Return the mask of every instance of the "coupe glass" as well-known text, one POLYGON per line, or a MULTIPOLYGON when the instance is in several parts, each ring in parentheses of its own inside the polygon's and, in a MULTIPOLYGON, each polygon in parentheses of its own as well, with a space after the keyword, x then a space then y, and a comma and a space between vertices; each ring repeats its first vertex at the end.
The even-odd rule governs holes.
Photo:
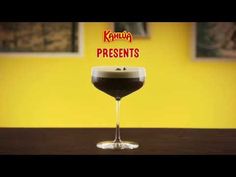
POLYGON ((122 98, 136 91, 141 88, 144 84, 145 79, 146 77, 146 73, 145 68, 141 67, 131 67, 111 66, 98 66, 92 68, 92 82, 95 87, 101 91, 115 98, 116 104, 116 124, 115 139, 112 141, 103 141, 98 143, 96 147, 103 149, 134 149, 139 147, 138 143, 130 141, 125 141, 121 140, 120 131, 120 102, 122 98))

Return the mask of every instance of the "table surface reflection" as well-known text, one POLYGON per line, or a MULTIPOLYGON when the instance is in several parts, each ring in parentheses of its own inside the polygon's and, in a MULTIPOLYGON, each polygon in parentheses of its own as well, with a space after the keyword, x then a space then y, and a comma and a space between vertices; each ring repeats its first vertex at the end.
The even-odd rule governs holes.
POLYGON ((124 154, 131 155, 183 155, 230 154, 236 154, 236 129, 192 129, 170 128, 122 128, 121 133, 122 139, 125 140, 135 141, 139 143, 140 147, 134 150, 103 150, 96 147, 97 142, 105 140, 113 140, 115 132, 113 128, 0 128, 0 154, 3 155, 7 154, 22 155, 120 155, 124 154))

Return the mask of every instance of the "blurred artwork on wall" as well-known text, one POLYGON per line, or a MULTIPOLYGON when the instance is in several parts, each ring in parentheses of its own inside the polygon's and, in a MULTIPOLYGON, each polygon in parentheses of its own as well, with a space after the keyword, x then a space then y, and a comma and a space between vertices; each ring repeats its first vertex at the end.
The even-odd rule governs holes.
POLYGON ((4 52, 9 53, 15 52, 28 53, 28 52, 33 53, 37 52, 38 53, 58 53, 56 52, 65 53, 74 53, 79 52, 78 39, 78 23, 74 22, 0 22, 0 52, 4 52))
POLYGON ((128 32, 132 32, 130 33, 134 36, 132 37, 148 37, 149 32, 148 30, 147 23, 145 22, 116 22, 112 25, 114 25, 113 30, 114 28, 114 32, 121 32, 125 31, 128 32))
POLYGON ((211 59, 218 58, 218 59, 235 58, 236 60, 236 22, 197 22, 195 26, 195 58, 198 59, 211 59))

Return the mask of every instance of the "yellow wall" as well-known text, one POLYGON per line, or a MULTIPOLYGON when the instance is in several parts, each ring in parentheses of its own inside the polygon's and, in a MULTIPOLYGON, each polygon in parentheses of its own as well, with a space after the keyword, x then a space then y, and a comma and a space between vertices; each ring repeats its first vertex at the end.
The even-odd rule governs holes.
POLYGON ((97 65, 119 65, 142 66, 146 67, 147 73, 147 79, 144 87, 140 90, 124 98, 121 103, 121 127, 188 127, 211 128, 236 128, 236 60, 221 61, 217 60, 209 61, 192 61, 192 45, 191 41, 192 33, 192 23, 149 23, 150 31, 150 39, 137 39, 131 44, 125 41, 115 42, 108 44, 102 42, 102 34, 104 30, 109 28, 109 23, 84 23, 84 57, 50 57, 46 58, 34 57, 26 57, 0 56, 0 127, 113 127, 115 122, 115 103, 113 99, 94 88, 90 80, 90 67, 97 65), (138 47, 141 51, 139 59, 96 59, 96 47, 138 47))

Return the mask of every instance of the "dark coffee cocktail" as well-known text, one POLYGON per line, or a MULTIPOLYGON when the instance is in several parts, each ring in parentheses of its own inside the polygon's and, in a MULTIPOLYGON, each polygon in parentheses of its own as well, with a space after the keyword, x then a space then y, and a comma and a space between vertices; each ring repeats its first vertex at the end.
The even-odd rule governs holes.
POLYGON ((92 81, 95 87, 104 92, 110 95, 119 100, 120 99, 125 96, 139 89, 143 86, 144 82, 144 78, 108 78, 96 77, 92 77, 92 81))
POLYGON ((95 87, 104 92, 117 99, 121 99, 123 97, 139 89, 143 86, 145 79, 145 73, 140 72, 141 68, 121 67, 113 67, 115 68, 109 67, 101 67, 97 69, 92 76, 92 83, 93 83, 95 87))

